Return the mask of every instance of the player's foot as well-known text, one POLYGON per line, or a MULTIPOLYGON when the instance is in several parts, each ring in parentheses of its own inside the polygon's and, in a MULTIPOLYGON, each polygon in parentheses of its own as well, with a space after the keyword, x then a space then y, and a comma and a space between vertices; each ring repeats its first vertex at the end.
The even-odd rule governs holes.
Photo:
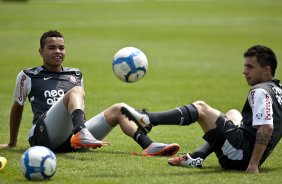
POLYGON ((121 112, 130 120, 135 122, 139 129, 140 130, 144 133, 146 134, 149 133, 152 128, 152 124, 150 122, 148 115, 145 111, 146 110, 135 110, 135 109, 131 107, 126 104, 124 104, 121 108, 121 112))
POLYGON ((108 145, 109 143, 101 141, 98 140, 94 138, 94 137, 89 131, 87 128, 82 128, 80 131, 73 135, 72 136, 70 141, 73 148, 99 148, 104 145, 108 145))
POLYGON ((185 155, 169 159, 168 161, 168 165, 169 164, 173 166, 177 166, 190 167, 197 167, 201 168, 202 167, 203 159, 199 157, 194 159, 195 158, 191 158, 191 157, 187 152, 185 155))
POLYGON ((142 156, 172 156, 176 154, 179 151, 180 147, 178 144, 174 143, 170 144, 158 143, 152 143, 152 144, 142 151, 142 156))

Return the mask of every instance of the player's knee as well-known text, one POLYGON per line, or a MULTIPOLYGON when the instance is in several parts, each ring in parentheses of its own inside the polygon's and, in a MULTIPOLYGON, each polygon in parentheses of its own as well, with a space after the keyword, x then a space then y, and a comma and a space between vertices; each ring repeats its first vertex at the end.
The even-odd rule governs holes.
POLYGON ((117 103, 112 105, 112 109, 114 109, 116 111, 120 111, 121 107, 122 107, 123 103, 117 103))
POLYGON ((80 86, 76 86, 74 87, 65 94, 63 98, 64 102, 65 105, 68 106, 67 104, 69 103, 70 99, 75 98, 78 96, 82 97, 84 100, 85 94, 84 89, 80 86))
POLYGON ((124 106, 125 103, 115 103, 117 104, 113 104, 110 108, 111 113, 114 114, 116 115, 114 116, 121 115, 121 107, 124 106))
POLYGON ((226 114, 227 115, 239 115, 240 117, 241 114, 238 110, 234 109, 230 109, 226 114))
POLYGON ((74 86, 74 87, 70 89, 72 90, 83 90, 83 87, 81 86, 74 86))
POLYGON ((120 123, 122 116, 121 110, 122 104, 123 103, 118 103, 114 104, 108 108, 108 109, 104 111, 105 118, 106 118, 108 123, 113 127, 120 123))
POLYGON ((215 124, 215 123, 218 118, 220 114, 220 111, 217 110, 208 105, 206 102, 202 101, 198 101, 193 103, 193 105, 197 108, 199 115, 199 121, 198 121, 201 125, 201 126, 205 132, 208 130, 212 129, 217 126, 215 124))
POLYGON ((71 91, 72 92, 78 93, 84 96, 85 96, 85 92, 82 86, 76 86, 72 88, 71 91))
POLYGON ((239 125, 242 119, 242 115, 241 114, 238 110, 234 109, 229 110, 226 114, 225 114, 228 119, 232 121, 235 125, 239 125))
POLYGON ((198 112, 200 120, 201 119, 206 119, 204 118, 208 117, 212 116, 216 114, 216 116, 218 112, 210 106, 205 102, 200 100, 201 101, 197 101, 192 104, 196 107, 196 108, 198 112))
POLYGON ((199 116, 200 116, 207 113, 208 112, 210 107, 206 102, 200 100, 193 103, 193 104, 196 108, 199 114, 199 116))
POLYGON ((127 106, 127 104, 123 102, 118 103, 116 104, 121 107, 126 106, 127 106))

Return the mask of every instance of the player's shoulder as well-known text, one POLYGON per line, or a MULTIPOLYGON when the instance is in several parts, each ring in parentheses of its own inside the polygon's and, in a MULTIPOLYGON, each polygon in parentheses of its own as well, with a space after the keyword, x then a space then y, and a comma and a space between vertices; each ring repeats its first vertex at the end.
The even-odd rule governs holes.
POLYGON ((281 93, 282 90, 281 85, 279 80, 273 79, 275 80, 271 80, 267 81, 254 85, 251 89, 249 94, 252 96, 255 94, 258 96, 263 95, 272 95, 276 96, 276 93, 281 93))
MULTIPOLYGON (((22 72, 29 76, 31 75, 35 75, 44 74, 53 73, 54 75, 54 72, 51 72, 47 70, 44 67, 40 66, 36 66, 38 67, 25 68, 27 69, 22 70, 22 72)), ((70 73, 75 73, 77 75, 82 75, 82 71, 81 73, 80 69, 71 67, 64 67, 62 72, 60 72, 61 74, 70 73)), ((57 72, 56 74, 58 74, 57 72)))
POLYGON ((25 68, 27 69, 22 70, 22 72, 29 76, 32 75, 36 75, 40 73, 40 72, 44 70, 45 69, 41 66, 36 66, 38 67, 25 68))
POLYGON ((64 71, 70 71, 81 72, 81 70, 77 68, 71 67, 64 67, 64 71))
POLYGON ((64 70, 62 71, 67 72, 75 73, 77 75, 82 75, 82 73, 80 69, 72 67, 64 67, 64 70))
POLYGON ((265 89, 272 88, 274 86, 280 86, 279 82, 281 81, 275 79, 273 80, 271 80, 256 84, 257 85, 252 86, 251 90, 260 89, 260 88, 265 89))

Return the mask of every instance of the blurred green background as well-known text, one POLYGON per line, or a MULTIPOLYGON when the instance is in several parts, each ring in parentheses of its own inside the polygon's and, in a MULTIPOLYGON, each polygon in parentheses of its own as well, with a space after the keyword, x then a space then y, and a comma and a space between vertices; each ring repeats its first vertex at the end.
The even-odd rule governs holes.
MULTIPOLYGON (((41 65, 42 61, 38 51, 40 38, 43 32, 54 29, 63 33, 66 46, 66 58, 63 66, 79 67, 84 75, 86 95, 86 112, 88 117, 95 115, 116 102, 125 102, 137 108, 146 108, 152 111, 159 111, 177 107, 201 99, 223 112, 231 108, 241 109, 249 89, 242 74, 244 58, 243 53, 248 47, 258 44, 268 45, 276 52, 279 62, 282 55, 282 1, 278 0, 174 0, 73 0, 45 0, 11 1, 5 0, 0 3, 0 103, 0 143, 7 143, 9 139, 9 115, 16 76, 24 68, 41 65), (121 82, 113 75, 111 66, 112 58, 116 51, 125 46, 133 46, 140 49, 147 55, 149 62, 149 71, 143 80, 130 84, 121 82)), ((278 183, 282 165, 281 156, 281 142, 262 168, 262 174, 258 176, 246 175, 242 172, 222 172, 214 155, 206 160, 202 169, 175 168, 167 165, 167 158, 146 158, 130 156, 133 151, 142 151, 134 141, 124 135, 118 127, 105 139, 111 142, 112 146, 79 154, 75 153, 57 155, 59 168, 51 182, 58 183, 94 182, 103 183, 205 183, 209 182, 226 183, 263 183, 267 182, 278 183)), ((1 183, 25 182, 18 169, 20 156, 28 148, 27 135, 31 125, 32 113, 27 102, 19 135, 17 148, 0 150, 0 155, 8 158, 8 165, 0 174, 1 183)), ((200 127, 196 124, 189 127, 167 126, 154 128, 150 135, 152 139, 162 142, 178 142, 182 148, 180 152, 192 151, 203 143, 200 127)), ((282 78, 280 62, 276 73, 277 78, 282 78)))

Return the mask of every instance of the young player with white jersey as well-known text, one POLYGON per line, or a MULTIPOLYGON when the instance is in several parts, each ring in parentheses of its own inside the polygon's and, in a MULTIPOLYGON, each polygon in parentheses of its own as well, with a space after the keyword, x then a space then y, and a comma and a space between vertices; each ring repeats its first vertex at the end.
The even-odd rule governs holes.
POLYGON ((257 45, 248 49, 244 54, 245 61, 243 73, 248 84, 252 87, 249 93, 241 114, 238 110, 233 109, 224 114, 202 101, 198 101, 172 110, 161 112, 147 112, 143 110, 138 111, 127 105, 122 108, 122 112, 130 119, 135 121, 138 126, 143 127, 143 132, 148 132, 153 126, 174 124, 179 125, 188 125, 197 121, 200 125, 204 133, 203 137, 207 142, 194 152, 190 154, 188 153, 179 157, 169 159, 168 163, 175 166, 201 167, 203 161, 210 153, 214 152, 218 158, 219 162, 223 169, 231 169, 244 170, 248 173, 259 173, 259 168, 271 153, 281 138, 282 134, 282 90, 278 80, 274 79, 277 62, 276 56, 270 48, 261 45, 257 45))
POLYGON ((147 156, 170 156, 176 154, 180 148, 178 144, 166 144, 153 142, 147 135, 139 131, 135 123, 130 121, 121 113, 120 109, 123 103, 118 103, 113 105, 104 111, 93 117, 88 120, 85 119, 84 104, 84 99, 85 93, 83 87, 83 79, 81 71, 75 68, 62 67, 65 56, 65 46, 64 39, 61 33, 57 31, 48 31, 43 34, 40 40, 40 45, 39 52, 43 60, 43 65, 23 70, 18 74, 13 99, 14 102, 11 109, 10 118, 10 142, 7 144, 1 144, 0 148, 7 147, 15 147, 17 143, 17 139, 25 102, 28 98, 34 115, 33 120, 33 125, 30 130, 28 138, 31 147, 38 145, 45 146, 56 152, 65 152, 74 151, 81 147, 86 148, 95 148, 110 144, 101 140, 118 124, 119 124, 123 132, 127 135, 131 137, 143 148, 142 155, 147 156))

